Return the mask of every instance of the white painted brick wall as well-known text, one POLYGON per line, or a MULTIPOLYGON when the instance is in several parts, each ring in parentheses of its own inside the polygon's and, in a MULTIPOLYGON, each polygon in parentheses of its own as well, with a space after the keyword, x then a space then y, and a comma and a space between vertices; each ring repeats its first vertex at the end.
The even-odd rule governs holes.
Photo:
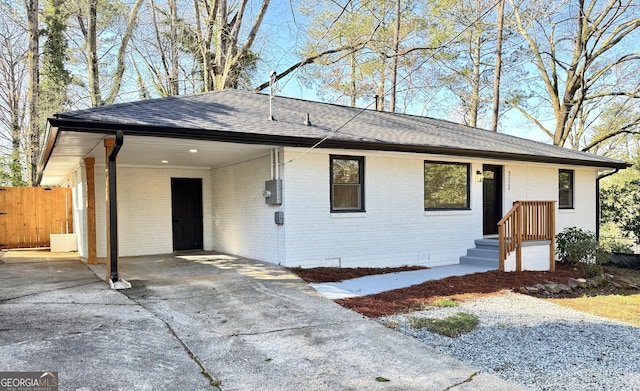
POLYGON ((574 209, 562 209, 558 211, 557 220, 557 232, 561 232, 564 228, 576 226, 594 232, 596 228, 596 199, 595 192, 597 173, 595 169, 582 168, 574 167, 574 209))
MULTIPOLYGON (((539 244, 541 245, 523 246, 522 251, 522 269, 525 271, 549 271, 549 253, 550 249, 548 244, 539 244)), ((510 253, 505 261, 505 271, 507 272, 516 271, 516 252, 510 253)))
MULTIPOLYGON (((482 168, 482 163, 502 165, 504 170, 503 193, 503 213, 509 210, 514 200, 558 200, 558 166, 541 164, 515 164, 511 162, 491 161, 412 154, 400 154, 368 152, 314 150, 299 157, 303 150, 285 149, 285 161, 295 160, 285 166, 286 251, 286 265, 291 266, 301 265, 305 267, 341 265, 345 266, 391 266, 407 264, 434 266, 458 263, 459 259, 473 243, 474 239, 482 237, 482 183, 476 182, 474 173, 482 168), (435 160, 471 163, 471 211, 423 211, 423 160, 435 160), (366 213, 330 213, 329 188, 329 154, 365 156, 365 197, 366 213)), ((595 219, 594 191, 596 170, 577 167, 575 177, 576 197, 574 210, 557 212, 558 231, 570 223, 592 229, 595 219)))
POLYGON ((515 200, 556 200, 556 231, 560 232, 566 227, 576 226, 595 232, 596 204, 595 194, 596 178, 599 172, 594 168, 536 164, 526 165, 509 163, 505 164, 505 213, 515 200), (560 168, 574 170, 574 209, 557 209, 558 193, 558 173, 560 168), (511 181, 507 181, 510 175, 511 181))
MULTIPOLYGON (((482 236, 482 216, 481 205, 474 202, 470 211, 424 212, 424 156, 409 154, 362 153, 347 151, 314 150, 286 165, 285 192, 287 266, 300 265, 308 267, 340 264, 344 266, 388 266, 408 264, 419 264, 432 266, 457 263, 460 258, 472 244, 474 239, 482 236), (365 195, 366 213, 330 213, 329 188, 329 157, 330 153, 358 156, 365 155, 365 195)), ((481 183, 471 182, 473 198, 482 194, 481 183)), ((288 149, 285 154, 285 161, 289 161, 300 154, 300 150, 288 149)), ((430 157, 432 159, 471 162, 467 159, 450 159, 430 157)))
MULTIPOLYGON (((267 205, 263 196, 264 183, 271 178, 270 157, 266 156, 212 170, 183 168, 119 166, 118 175, 120 256, 172 253, 170 178, 201 178, 203 182, 204 250, 214 250, 291 266, 301 265, 307 267, 330 265, 355 266, 440 265, 455 264, 477 238, 482 237, 482 183, 476 182, 474 173, 482 168, 482 163, 504 165, 503 212, 507 211, 515 199, 558 199, 558 165, 528 164, 400 153, 316 150, 300 155, 304 149, 287 148, 281 151, 282 161, 289 162, 281 167, 284 202, 282 206, 267 205), (461 162, 471 163, 471 211, 424 211, 423 165, 425 160, 461 162), (329 154, 365 156, 365 195, 366 213, 330 213, 329 192, 329 154), (274 222, 274 212, 284 210, 286 224, 278 227, 274 222)), ((595 225, 595 169, 572 167, 575 171, 575 209, 559 211, 557 215, 557 230, 574 225, 593 230, 595 225)), ((99 257, 106 257, 106 210, 104 165, 96 164, 97 247, 99 257)), ((86 253, 86 210, 74 202, 78 231, 82 233, 80 251, 86 253)), ((85 199, 84 172, 80 167, 73 181, 74 193, 85 199)))
MULTIPOLYGON (((209 201, 211 197, 210 170, 198 168, 150 167, 119 165, 118 170, 118 202, 119 256, 133 256, 172 253, 173 249, 171 207, 171 178, 201 178, 203 190, 203 246, 205 250, 212 250, 211 204, 209 201)), ((105 191, 106 179, 104 165, 96 165, 95 173, 96 191, 97 257, 106 257, 106 196, 105 191)))
POLYGON ((86 194, 86 174, 84 165, 74 171, 71 176, 70 186, 72 190, 73 214, 73 219, 74 231, 77 235, 78 247, 78 252, 81 257, 88 258, 87 227, 87 220, 86 207, 87 203, 86 194))
MULTIPOLYGON (((212 195, 211 202, 213 213, 213 248, 218 251, 276 263, 281 262, 285 257, 284 227, 276 225, 274 221, 274 212, 281 210, 281 206, 273 205, 266 205, 263 193, 266 181, 271 179, 271 162, 270 155, 266 155, 251 160, 212 170, 211 191, 212 195)), ((288 223, 288 217, 285 212, 285 227, 288 223)))

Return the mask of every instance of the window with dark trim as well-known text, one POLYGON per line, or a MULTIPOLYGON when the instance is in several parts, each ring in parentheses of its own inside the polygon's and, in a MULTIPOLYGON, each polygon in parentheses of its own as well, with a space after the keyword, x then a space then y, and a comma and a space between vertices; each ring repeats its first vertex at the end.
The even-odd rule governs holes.
POLYGON ((438 161, 424 161, 424 206, 425 210, 459 210, 470 209, 470 164, 466 163, 436 162, 438 161))
POLYGON ((330 186, 331 190, 331 212, 361 212, 365 211, 364 198, 364 157, 358 156, 340 156, 332 155, 330 158, 331 182, 330 186))
POLYGON ((559 172, 559 201, 558 205, 560 209, 574 209, 574 170, 565 170, 561 169, 559 172))

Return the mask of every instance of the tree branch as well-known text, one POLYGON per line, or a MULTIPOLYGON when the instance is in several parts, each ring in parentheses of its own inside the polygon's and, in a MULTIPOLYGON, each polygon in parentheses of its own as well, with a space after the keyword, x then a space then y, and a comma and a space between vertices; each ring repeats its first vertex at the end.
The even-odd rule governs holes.
POLYGON ((640 117, 636 119, 635 123, 630 124, 620 129, 599 137, 594 139, 585 146, 581 151, 586 152, 592 148, 605 141, 621 134, 633 134, 637 135, 640 134, 640 130, 636 130, 631 128, 637 127, 640 123, 640 117))
POLYGON ((520 106, 516 103, 510 100, 506 100, 505 103, 507 104, 518 111, 526 118, 535 124, 545 133, 551 138, 553 139, 554 135, 551 131, 550 131, 539 121, 520 106))
MULTIPOLYGON (((351 45, 346 45, 336 48, 327 50, 308 57, 290 67, 283 72, 276 75, 276 81, 281 79, 285 77, 292 72, 301 67, 308 64, 316 62, 321 58, 328 55, 345 51, 349 51, 353 52, 357 51, 361 49, 366 45, 368 41, 364 41, 351 45)), ((259 92, 263 90, 269 86, 270 82, 268 81, 258 86, 253 89, 253 92, 259 92)))

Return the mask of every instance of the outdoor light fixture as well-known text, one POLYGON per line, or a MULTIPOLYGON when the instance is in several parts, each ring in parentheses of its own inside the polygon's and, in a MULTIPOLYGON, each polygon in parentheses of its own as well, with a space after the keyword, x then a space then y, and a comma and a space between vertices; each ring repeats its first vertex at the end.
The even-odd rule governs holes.
POLYGON ((166 164, 168 163, 168 160, 162 160, 161 163, 166 164))
POLYGON ((197 153, 197 149, 189 149, 189 152, 192 153, 197 153))
POLYGON ((483 173, 479 170, 477 170, 475 175, 477 183, 478 182, 483 182, 484 178, 484 177, 483 173))

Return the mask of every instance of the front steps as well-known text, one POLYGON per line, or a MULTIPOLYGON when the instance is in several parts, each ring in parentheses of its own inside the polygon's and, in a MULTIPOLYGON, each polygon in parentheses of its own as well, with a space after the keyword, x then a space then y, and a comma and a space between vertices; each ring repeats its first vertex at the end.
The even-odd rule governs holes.
POLYGON ((460 264, 466 264, 478 266, 489 267, 496 269, 499 269, 499 243, 497 239, 476 239, 475 242, 476 247, 467 250, 467 255, 460 257, 460 264))

